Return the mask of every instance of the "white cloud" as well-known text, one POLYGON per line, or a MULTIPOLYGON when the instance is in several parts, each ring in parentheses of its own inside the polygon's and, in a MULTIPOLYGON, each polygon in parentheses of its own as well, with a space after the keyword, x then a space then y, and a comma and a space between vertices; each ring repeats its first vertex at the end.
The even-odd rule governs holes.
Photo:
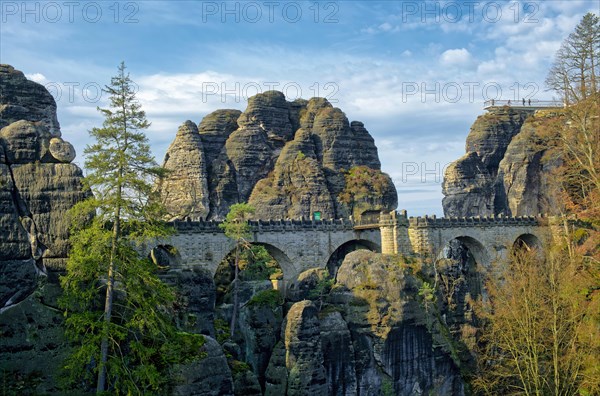
POLYGON ((47 78, 42 74, 40 73, 35 73, 31 74, 27 74, 26 77, 31 80, 41 84, 44 84, 48 82, 47 78))
POLYGON ((464 66, 469 65, 472 61, 472 55, 468 50, 464 48, 458 49, 450 49, 443 52, 440 57, 440 61, 442 65, 451 66, 464 66))

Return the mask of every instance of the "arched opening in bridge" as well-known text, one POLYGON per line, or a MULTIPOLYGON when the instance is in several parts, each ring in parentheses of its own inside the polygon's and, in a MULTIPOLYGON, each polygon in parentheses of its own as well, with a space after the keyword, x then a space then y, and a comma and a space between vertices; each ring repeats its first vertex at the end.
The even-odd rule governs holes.
MULTIPOLYGON (((279 249, 269 244, 253 243, 246 249, 240 250, 239 267, 239 279, 243 284, 242 289, 248 289, 249 297, 257 291, 268 289, 284 289, 283 282, 284 268, 292 264, 289 258, 279 249)), ((214 278, 216 289, 216 304, 219 305, 231 299, 232 283, 235 278, 235 249, 231 250, 218 265, 214 278)))
POLYGON ((344 259, 348 254, 354 251, 363 249, 364 250, 369 250, 375 252, 381 252, 381 247, 373 242, 366 240, 351 240, 344 243, 337 248, 331 255, 327 263, 327 268, 331 277, 335 278, 336 274, 344 259))
POLYGON ((528 234, 523 234, 516 238, 515 243, 514 241, 513 248, 516 249, 534 250, 541 251, 542 249, 542 244, 539 238, 532 234, 526 233, 528 234))
POLYGON ((473 310, 469 300, 476 300, 481 295, 483 287, 482 271, 483 267, 487 267, 490 262, 489 257, 485 248, 480 242, 473 238, 468 236, 460 236, 453 239, 446 243, 439 255, 436 261, 436 268, 440 289, 444 298, 444 303, 451 308, 458 309, 464 312, 468 310, 473 310))
POLYGON ((181 264, 181 256, 178 250, 174 246, 168 245, 158 245, 151 250, 148 257, 159 269, 167 270, 166 269, 179 267, 181 264))

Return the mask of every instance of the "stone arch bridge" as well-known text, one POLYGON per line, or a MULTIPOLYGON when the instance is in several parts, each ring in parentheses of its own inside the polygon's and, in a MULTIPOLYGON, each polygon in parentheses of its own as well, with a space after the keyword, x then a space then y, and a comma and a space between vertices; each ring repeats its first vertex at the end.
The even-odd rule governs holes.
MULTIPOLYGON (((284 273, 284 281, 292 281, 302 272, 311 268, 326 268, 339 261, 350 251, 361 248, 384 253, 423 254, 439 257, 448 242, 456 238, 464 243, 473 254, 477 262, 486 265, 496 258, 501 256, 519 240, 530 245, 539 244, 546 239, 547 230, 546 219, 542 217, 489 217, 445 218, 427 217, 407 218, 406 211, 387 213, 382 212, 378 220, 366 224, 343 219, 337 220, 311 221, 303 220, 251 221, 252 235, 249 242, 264 246, 278 262, 284 273)), ((175 248, 178 261, 183 268, 203 267, 207 269, 214 275, 220 262, 234 249, 234 242, 227 238, 219 226, 219 222, 186 221, 171 223, 177 230, 176 234, 158 241, 146 248, 148 255, 153 247, 175 248)))

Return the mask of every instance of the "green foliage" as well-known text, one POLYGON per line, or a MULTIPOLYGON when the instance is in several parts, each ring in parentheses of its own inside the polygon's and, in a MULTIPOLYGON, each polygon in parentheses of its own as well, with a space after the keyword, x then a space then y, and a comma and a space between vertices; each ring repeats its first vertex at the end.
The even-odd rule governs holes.
POLYGON ((44 379, 44 374, 36 370, 24 375, 21 370, 7 370, 3 367, 0 373, 0 388, 1 386, 3 396, 24 395, 32 395, 36 394, 36 389, 44 379))
POLYGON ((224 221, 218 226, 223 229, 227 237, 232 239, 240 243, 243 239, 248 238, 251 234, 251 229, 248 221, 255 212, 255 208, 246 203, 238 203, 231 206, 229 211, 224 221))
POLYGON ((254 295, 247 304, 247 306, 264 307, 268 307, 272 309, 275 309, 283 304, 284 300, 279 290, 269 289, 271 290, 264 290, 254 295))
POLYGON ((427 282, 423 282, 420 288, 419 287, 418 295, 421 297, 426 311, 428 311, 430 305, 435 303, 436 298, 435 295, 435 289, 427 282))
POLYGON ((98 394, 108 389, 114 394, 143 394, 162 393, 167 385, 169 365, 201 357, 200 348, 204 342, 203 336, 177 332, 172 322, 172 308, 175 297, 174 291, 157 277, 155 265, 148 259, 141 257, 136 249, 138 245, 153 238, 169 235, 173 231, 159 221, 165 211, 154 197, 153 187, 154 179, 162 174, 151 155, 145 135, 140 130, 149 126, 144 113, 135 99, 132 83, 122 63, 118 74, 105 89, 110 95, 110 109, 99 109, 105 117, 103 128, 94 128, 90 133, 96 143, 86 147, 88 176, 84 180, 94 193, 94 197, 78 204, 69 212, 71 225, 70 252, 65 275, 60 279, 63 292, 58 304, 65 312, 65 333, 75 346, 74 351, 65 362, 66 382, 87 388, 97 387, 98 394), (94 384, 96 376, 99 384, 94 384))
POLYGON ((349 207, 353 216, 358 218, 365 210, 371 209, 371 202, 377 198, 382 197, 389 185, 389 177, 380 171, 372 169, 366 166, 356 166, 345 172, 345 186, 343 191, 339 194, 338 199, 349 207))
POLYGON ((384 396, 393 396, 397 393, 395 393, 392 379, 391 379, 386 376, 385 378, 384 376, 381 386, 381 394, 384 396))
POLYGON ((242 279, 248 281, 261 280, 280 279, 283 277, 283 273, 277 262, 269 253, 264 246, 258 245, 253 245, 241 252, 239 266, 242 271, 240 275, 242 279))
POLYGON ((325 305, 319 312, 319 318, 322 319, 331 314, 335 312, 342 312, 342 308, 332 305, 325 305))
POLYGON ((214 321, 214 325, 216 336, 217 341, 221 344, 222 344, 227 341, 230 337, 230 328, 226 321, 222 319, 218 318, 217 317, 214 321))
POLYGON ((327 275, 318 281, 314 288, 309 291, 308 295, 308 299, 313 300, 322 300, 325 295, 329 293, 332 287, 335 282, 336 281, 327 274, 327 275))
POLYGON ((245 362, 237 360, 231 360, 230 363, 231 371, 234 377, 240 374, 242 374, 246 372, 251 371, 251 367, 245 362))
POLYGON ((234 283, 233 310, 231 321, 231 331, 230 335, 233 337, 235 331, 237 316, 239 308, 239 294, 238 296, 239 287, 240 250, 247 249, 250 245, 246 240, 251 234, 251 228, 247 220, 255 213, 255 208, 246 203, 239 203, 231 206, 225 220, 219 225, 224 231, 227 237, 235 241, 234 283))
MULTIPOLYGON (((110 385, 119 393, 157 392, 167 384, 164 373, 172 363, 182 362, 201 357, 199 350, 204 341, 202 336, 176 332, 170 317, 172 303, 175 297, 173 291, 157 277, 154 265, 147 259, 142 259, 128 240, 122 239, 117 248, 119 259, 119 270, 115 278, 116 284, 112 320, 107 331, 110 339, 107 366, 107 375, 110 385)), ((71 383, 83 381, 92 387, 98 368, 96 364, 100 357, 100 346, 104 331, 104 301, 100 293, 106 289, 107 259, 111 251, 111 230, 103 224, 100 217, 95 217, 87 226, 73 232, 71 237, 72 249, 67 264, 67 273, 60 279, 64 291, 59 304, 65 311, 66 336, 78 346, 64 365, 71 383)))

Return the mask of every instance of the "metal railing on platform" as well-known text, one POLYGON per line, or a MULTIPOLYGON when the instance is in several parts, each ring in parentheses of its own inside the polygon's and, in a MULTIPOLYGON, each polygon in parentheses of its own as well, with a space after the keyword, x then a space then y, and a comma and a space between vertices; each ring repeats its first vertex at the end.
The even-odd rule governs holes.
POLYGON ((524 101, 522 100, 488 100, 484 102, 484 109, 488 109, 494 107, 500 107, 505 106, 528 109, 527 108, 533 109, 542 108, 563 108, 564 106, 563 102, 559 101, 551 100, 533 100, 529 99, 524 101))

